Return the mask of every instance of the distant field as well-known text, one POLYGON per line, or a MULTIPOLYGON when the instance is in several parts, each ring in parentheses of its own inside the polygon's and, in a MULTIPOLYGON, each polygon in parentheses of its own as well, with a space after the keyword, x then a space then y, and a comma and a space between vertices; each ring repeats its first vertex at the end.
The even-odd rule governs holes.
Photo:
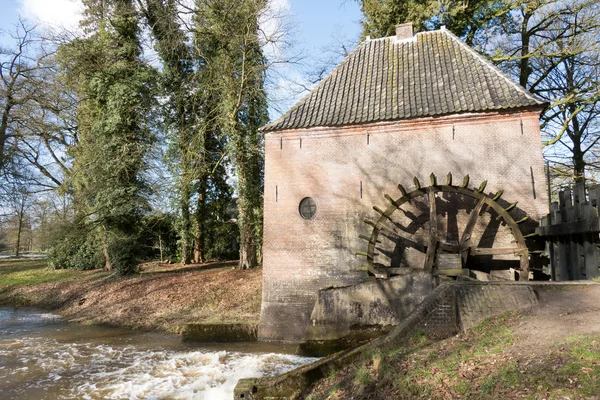
POLYGON ((0 259, 0 290, 10 286, 25 285, 34 285, 51 282, 68 281, 82 276, 81 272, 69 270, 53 270, 47 267, 46 259, 33 259, 29 258, 21 259, 0 259))

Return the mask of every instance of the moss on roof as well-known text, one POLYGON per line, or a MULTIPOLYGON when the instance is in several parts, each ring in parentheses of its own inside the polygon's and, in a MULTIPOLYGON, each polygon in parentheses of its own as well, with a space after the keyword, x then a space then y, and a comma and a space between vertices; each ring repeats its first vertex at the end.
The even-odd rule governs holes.
POLYGON ((279 119, 263 127, 263 132, 322 126, 335 126, 443 115, 467 112, 476 112, 542 106, 546 104, 512 80, 487 60, 447 30, 442 29, 437 31, 422 32, 409 39, 401 40, 391 37, 365 41, 307 95, 279 119))

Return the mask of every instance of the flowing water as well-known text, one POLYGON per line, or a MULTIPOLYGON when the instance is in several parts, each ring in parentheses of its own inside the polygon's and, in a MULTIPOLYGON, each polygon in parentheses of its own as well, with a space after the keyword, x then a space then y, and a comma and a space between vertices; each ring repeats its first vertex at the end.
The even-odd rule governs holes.
POLYGON ((5 399, 205 399, 210 400, 231 399, 234 386, 239 378, 269 376, 285 372, 315 359, 291 355, 295 347, 257 343, 221 344, 217 345, 180 343, 178 336, 156 333, 146 333, 108 327, 75 325, 62 322, 59 316, 30 309, 0 308, 0 398, 5 399))

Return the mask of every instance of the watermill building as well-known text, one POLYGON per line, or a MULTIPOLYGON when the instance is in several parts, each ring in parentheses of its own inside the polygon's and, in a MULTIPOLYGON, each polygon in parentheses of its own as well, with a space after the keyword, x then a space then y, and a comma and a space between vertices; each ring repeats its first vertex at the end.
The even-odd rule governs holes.
MULTIPOLYGON (((516 211, 534 221, 546 213, 548 204, 541 147, 539 118, 545 104, 511 79, 446 29, 413 34, 411 25, 399 26, 397 36, 365 41, 307 95, 279 119, 264 127, 265 143, 264 240, 262 310, 259 335, 263 340, 299 340, 304 336, 319 289, 355 285, 370 278, 363 258, 355 254, 364 248, 372 232, 364 220, 380 218, 375 208, 386 210, 402 193, 398 185, 409 192, 417 185, 430 186, 430 173, 445 184, 451 171, 455 185, 468 174, 467 186, 480 188, 491 197, 502 189, 508 205, 517 202, 516 211)), ((427 250, 408 246, 408 242, 418 243, 433 230, 425 196, 407 203, 396 225, 414 239, 385 242, 390 238, 379 237, 377 243, 390 249, 378 251, 379 263, 395 268, 427 268, 427 250)), ((458 193, 443 193, 435 194, 435 231, 440 233, 443 246, 462 241, 461 234, 478 202, 458 193)), ((515 242, 506 224, 494 220, 494 211, 489 209, 491 217, 479 218, 472 234, 475 248, 505 248, 515 242)), ((509 255, 479 250, 480 260, 472 252, 470 265, 493 265, 497 262, 518 263, 518 254, 509 255)))

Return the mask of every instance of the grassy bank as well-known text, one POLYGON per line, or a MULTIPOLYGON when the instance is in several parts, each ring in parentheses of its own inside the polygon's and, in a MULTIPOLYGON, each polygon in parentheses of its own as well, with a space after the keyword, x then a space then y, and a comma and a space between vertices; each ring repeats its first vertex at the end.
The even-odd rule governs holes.
POLYGON ((47 268, 43 260, 0 260, 0 305, 29 306, 57 311, 70 321, 82 323, 99 323, 132 328, 176 332, 183 325, 189 323, 257 323, 260 313, 262 270, 240 271, 234 268, 232 263, 215 263, 182 267, 175 265, 145 264, 141 273, 123 278, 110 277, 106 271, 57 271, 47 268))
POLYGON ((34 285, 51 282, 67 281, 83 277, 80 271, 61 270, 52 270, 47 268, 45 259, 4 259, 0 261, 0 292, 12 287, 22 285, 34 285))
POLYGON ((514 329, 522 317, 516 313, 489 320, 466 334, 439 342, 430 341, 423 335, 414 335, 404 347, 388 351, 371 352, 355 363, 319 382, 308 394, 308 399, 415 399, 419 398, 448 399, 466 398, 505 399, 523 398, 538 399, 581 399, 598 398, 600 391, 600 334, 570 336, 554 344, 539 343, 538 348, 522 347, 514 329))

